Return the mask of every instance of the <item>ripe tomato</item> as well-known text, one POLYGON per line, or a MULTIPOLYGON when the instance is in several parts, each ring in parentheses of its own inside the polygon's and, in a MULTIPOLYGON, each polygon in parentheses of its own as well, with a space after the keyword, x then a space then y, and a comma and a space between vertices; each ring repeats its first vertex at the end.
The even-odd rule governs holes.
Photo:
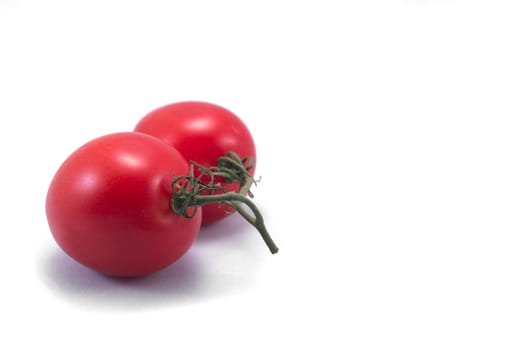
POLYGON ((127 132, 107 135, 90 141, 70 155, 60 167, 51 182, 46 199, 46 212, 50 229, 59 246, 75 260, 97 271, 113 276, 140 276, 160 270, 175 261, 187 251, 196 237, 201 223, 201 209, 197 208, 192 219, 173 214, 170 204, 172 193, 172 179, 176 176, 189 174, 189 165, 180 153, 154 137, 138 133, 127 132))
MULTIPOLYGON (((187 160, 196 162, 206 167, 217 166, 217 160, 229 152, 234 152, 242 159, 248 157, 253 159, 254 165, 250 172, 252 176, 255 170, 256 154, 254 141, 248 129, 241 119, 230 111, 220 106, 206 102, 188 101, 166 105, 151 112, 141 119, 133 130, 155 136, 177 149, 187 160)), ((232 213, 233 209, 227 205, 214 203, 203 205, 202 224, 208 224, 220 220, 232 213)), ((218 181, 223 187, 226 192, 239 191, 238 183, 226 184, 219 177, 218 181)))

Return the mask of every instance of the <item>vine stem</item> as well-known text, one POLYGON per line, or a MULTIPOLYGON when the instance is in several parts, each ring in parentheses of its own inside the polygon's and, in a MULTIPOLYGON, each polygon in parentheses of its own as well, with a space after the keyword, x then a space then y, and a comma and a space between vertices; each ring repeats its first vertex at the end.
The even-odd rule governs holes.
POLYGON ((195 206, 200 206, 205 204, 221 202, 232 207, 244 218, 257 229, 272 254, 278 253, 278 248, 267 231, 262 215, 256 206, 251 200, 240 193, 232 192, 226 193, 202 196, 197 196, 194 203, 195 206), (248 213, 241 204, 245 204, 252 212, 253 216, 248 213))
POLYGON ((279 249, 272 239, 264 223, 263 216, 255 204, 251 199, 253 196, 250 190, 252 184, 256 183, 249 171, 253 166, 253 158, 241 159, 237 154, 230 152, 226 156, 219 158, 217 167, 206 167, 191 161, 189 175, 175 177, 172 183, 173 194, 171 200, 171 206, 174 213, 189 218, 193 217, 197 211, 188 209, 214 203, 218 203, 228 205, 236 211, 247 221, 257 229, 272 254, 277 253, 279 249), (220 177, 228 183, 239 183, 239 192, 226 192, 220 182, 215 182, 215 177, 220 177), (200 170, 200 174, 195 176, 195 166, 200 170), (210 180, 202 180, 206 175, 210 180), (246 207, 250 210, 251 214, 244 208, 246 207))

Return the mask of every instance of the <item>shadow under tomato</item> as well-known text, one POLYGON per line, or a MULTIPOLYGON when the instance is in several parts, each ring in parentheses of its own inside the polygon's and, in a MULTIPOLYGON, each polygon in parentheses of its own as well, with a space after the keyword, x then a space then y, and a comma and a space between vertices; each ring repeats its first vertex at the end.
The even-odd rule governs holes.
POLYGON ((41 263, 42 274, 45 283, 56 293, 72 301, 82 303, 90 308, 105 308, 109 307, 127 309, 134 309, 176 302, 187 303, 199 297, 205 297, 210 291, 209 286, 201 274, 201 263, 196 255, 189 252, 175 263, 156 273, 147 276, 136 278, 115 278, 98 273, 79 264, 57 248, 48 254, 41 263))
POLYGON ((197 240, 187 253, 177 261, 163 270, 147 276, 138 278, 114 278, 93 271, 76 262, 55 246, 40 259, 38 267, 44 284, 61 299, 91 309, 112 309, 133 310, 160 307, 176 304, 189 304, 226 295, 231 295, 251 287, 256 280, 262 260, 268 258, 268 253, 256 230, 240 216, 236 214, 219 222, 202 228, 197 240))

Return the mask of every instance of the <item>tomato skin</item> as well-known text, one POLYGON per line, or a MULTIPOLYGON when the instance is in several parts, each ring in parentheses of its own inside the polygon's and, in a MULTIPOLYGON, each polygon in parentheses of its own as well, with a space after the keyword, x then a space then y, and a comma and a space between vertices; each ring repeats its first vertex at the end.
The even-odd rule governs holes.
POLYGON ((197 235, 201 222, 201 211, 199 207, 192 220, 174 214, 170 207, 171 183, 175 175, 189 174, 189 165, 180 153, 151 136, 137 133, 126 132, 102 136, 87 143, 70 155, 60 167, 51 182, 46 199, 46 212, 50 229, 58 245, 70 256, 82 264, 102 273, 115 276, 142 276, 162 269, 181 257, 190 247, 197 235))
MULTIPOLYGON (((196 162, 207 167, 216 166, 218 158, 232 151, 238 154, 241 158, 252 157, 254 161, 254 166, 250 171, 251 175, 255 174, 256 152, 254 140, 249 130, 242 120, 233 113, 225 108, 212 103, 196 101, 186 101, 166 105, 152 111, 142 118, 133 130, 155 136, 178 150, 187 160, 196 162)), ((233 209, 229 206, 216 204, 207 204, 202 207, 203 213, 202 223, 206 225, 222 219, 232 213, 233 209)), ((219 180, 227 192, 240 190, 238 184, 227 184, 219 180)))

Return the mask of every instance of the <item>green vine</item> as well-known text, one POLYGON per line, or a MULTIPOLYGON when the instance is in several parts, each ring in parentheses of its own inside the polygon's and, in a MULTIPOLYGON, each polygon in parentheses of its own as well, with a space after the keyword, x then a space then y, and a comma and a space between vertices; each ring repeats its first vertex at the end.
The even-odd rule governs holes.
POLYGON ((229 152, 226 156, 220 157, 216 166, 206 167, 195 162, 191 162, 189 175, 176 176, 172 182, 172 190, 171 207, 175 214, 191 218, 198 212, 192 208, 212 203, 218 203, 230 206, 257 229, 272 254, 278 253, 278 248, 267 231, 262 215, 251 199, 253 195, 250 191, 251 186, 257 183, 250 173, 254 165, 254 160, 250 157, 241 159, 235 152, 229 152), (227 192, 217 178, 223 180, 227 183, 239 183, 239 192, 227 192), (195 168, 199 169, 199 175, 195 177, 195 168))

